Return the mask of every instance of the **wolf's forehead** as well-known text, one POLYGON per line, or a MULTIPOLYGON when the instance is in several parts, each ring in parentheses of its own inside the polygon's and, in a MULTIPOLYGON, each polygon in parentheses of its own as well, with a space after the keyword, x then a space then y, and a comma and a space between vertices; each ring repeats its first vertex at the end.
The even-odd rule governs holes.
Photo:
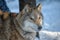
POLYGON ((39 12, 35 10, 31 12, 33 14, 31 15, 37 16, 41 16, 40 12, 39 12))

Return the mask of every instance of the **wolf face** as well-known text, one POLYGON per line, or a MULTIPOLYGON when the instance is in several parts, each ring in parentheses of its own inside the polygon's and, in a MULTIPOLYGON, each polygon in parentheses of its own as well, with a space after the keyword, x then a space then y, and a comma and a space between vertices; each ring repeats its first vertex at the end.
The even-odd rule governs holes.
POLYGON ((43 17, 41 11, 41 5, 39 4, 36 8, 32 8, 28 6, 30 5, 26 5, 24 9, 22 11, 17 17, 16 20, 17 18, 18 23, 22 29, 23 30, 27 32, 37 32, 41 30, 42 26, 43 17), (22 15, 22 16, 21 17, 21 15, 22 15))

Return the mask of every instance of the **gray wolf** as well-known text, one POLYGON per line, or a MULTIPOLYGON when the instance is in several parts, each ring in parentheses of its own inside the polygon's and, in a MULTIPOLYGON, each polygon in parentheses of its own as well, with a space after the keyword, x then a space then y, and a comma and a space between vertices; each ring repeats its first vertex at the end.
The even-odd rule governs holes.
POLYGON ((42 24, 43 20, 43 17, 41 11, 41 5, 39 4, 36 8, 32 8, 28 5, 26 5, 22 11, 15 17, 12 17, 9 12, 3 12, 5 13, 9 13, 5 15, 9 15, 6 21, 5 18, 6 18, 4 14, 3 16, 3 23, 0 35, 2 37, 0 39, 2 40, 6 40, 4 39, 9 40, 34 40, 36 36, 36 32, 39 32, 41 30, 42 26, 43 22, 42 24))
MULTIPOLYGON (((28 5, 25 6, 25 7, 20 14, 16 17, 16 21, 18 22, 19 26, 17 27, 20 27, 16 29, 18 30, 21 26, 21 28, 24 32, 25 33, 25 37, 29 39, 30 40, 34 40, 35 36, 36 36, 36 32, 39 32, 42 28, 43 20, 43 16, 41 12, 41 4, 39 4, 36 8, 32 8, 28 5), (21 17, 21 15, 22 15, 22 16, 21 17)), ((24 36, 22 32, 21 31, 21 35, 24 36)))

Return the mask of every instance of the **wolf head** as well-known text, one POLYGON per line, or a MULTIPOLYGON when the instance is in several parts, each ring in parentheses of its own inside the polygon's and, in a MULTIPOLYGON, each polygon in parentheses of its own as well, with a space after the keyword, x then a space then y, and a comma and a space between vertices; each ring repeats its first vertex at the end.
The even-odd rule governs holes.
POLYGON ((32 8, 28 6, 30 5, 26 5, 24 8, 16 18, 16 21, 17 19, 19 26, 20 24, 19 28, 20 26, 24 31, 31 32, 37 32, 41 30, 42 29, 42 25, 43 17, 41 11, 41 4, 39 4, 36 8, 32 8))

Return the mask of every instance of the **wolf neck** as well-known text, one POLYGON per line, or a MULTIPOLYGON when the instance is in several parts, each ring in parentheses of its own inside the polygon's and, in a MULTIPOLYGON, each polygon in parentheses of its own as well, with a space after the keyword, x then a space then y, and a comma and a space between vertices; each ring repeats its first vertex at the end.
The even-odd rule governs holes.
POLYGON ((14 20, 14 23, 16 27, 16 29, 23 38, 26 36, 23 36, 25 32, 22 30, 19 24, 17 24, 17 20, 14 20))
POLYGON ((24 39, 29 40, 34 40, 34 39, 36 35, 36 33, 30 33, 23 30, 22 29, 18 23, 17 25, 17 20, 14 20, 14 23, 16 27, 16 29, 19 33, 19 35, 21 35, 24 39))

